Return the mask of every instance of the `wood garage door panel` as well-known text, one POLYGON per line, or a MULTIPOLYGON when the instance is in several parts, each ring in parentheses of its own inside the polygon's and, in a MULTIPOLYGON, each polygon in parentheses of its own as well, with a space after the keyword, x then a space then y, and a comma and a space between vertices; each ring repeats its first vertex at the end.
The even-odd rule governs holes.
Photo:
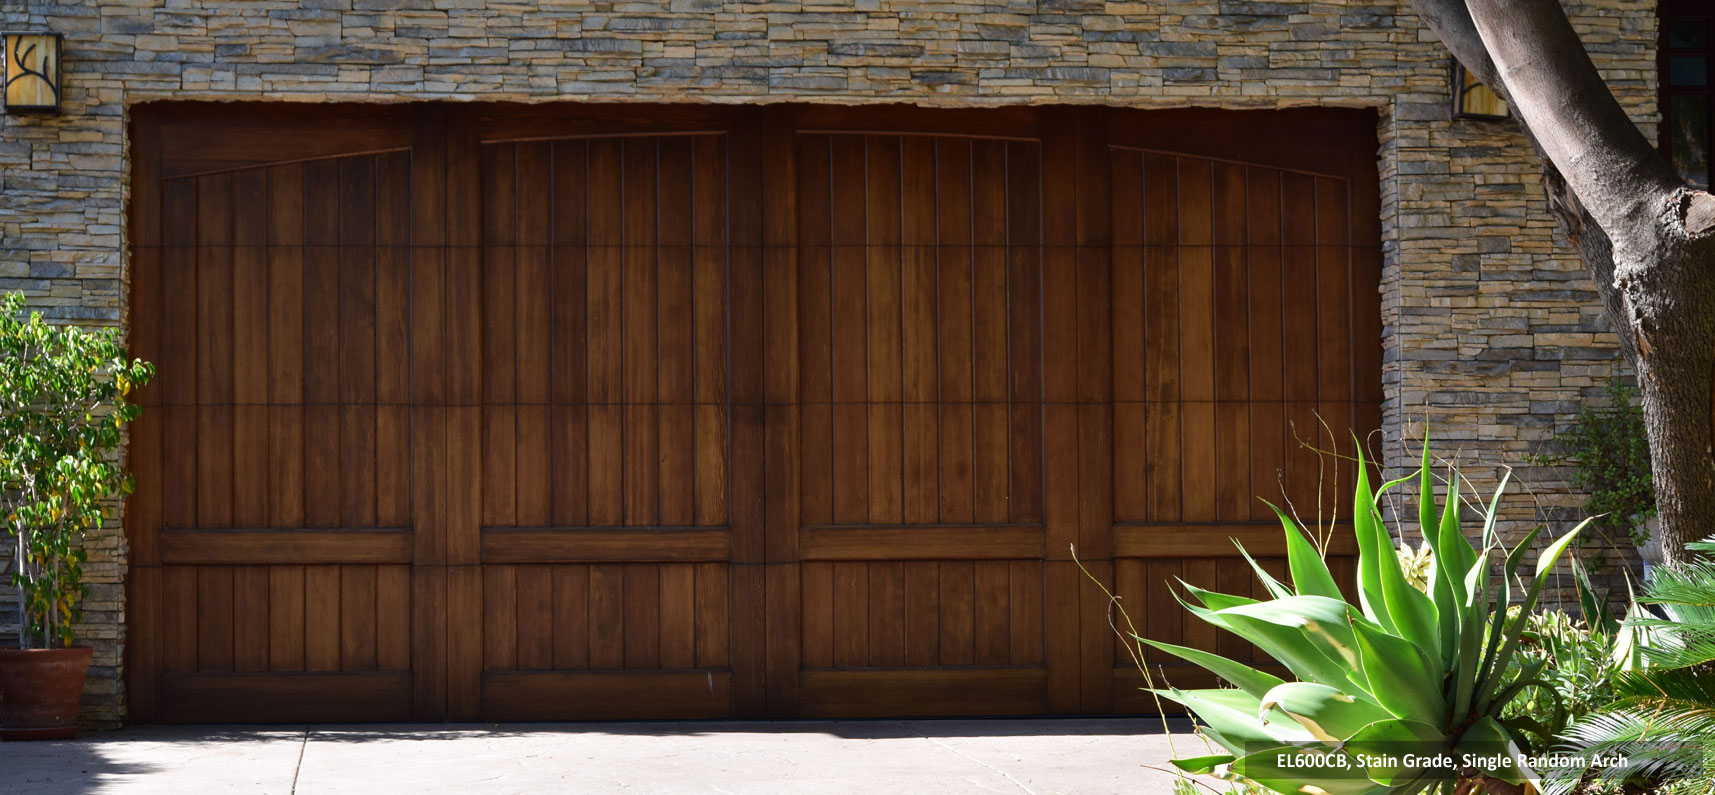
POLYGON ((1038 144, 1030 142, 941 137, 806 133, 798 138, 799 367, 801 403, 801 520, 805 526, 840 525, 1037 523, 1042 522, 1041 357, 1038 144))
POLYGON ((303 143, 303 120, 278 119, 266 131, 209 111, 193 110, 169 136, 160 125, 166 113, 139 113, 132 230, 137 266, 132 300, 135 348, 158 365, 156 382, 139 397, 147 409, 135 429, 140 511, 128 516, 134 555, 131 601, 139 615, 130 681, 134 714, 141 719, 198 720, 406 717, 413 713, 413 671, 432 675, 428 661, 412 659, 437 631, 417 614, 437 598, 412 583, 416 524, 428 518, 413 510, 413 459, 430 453, 414 444, 409 368, 386 365, 411 359, 412 197, 434 193, 412 148, 412 131, 400 113, 357 113, 351 134, 303 143), (362 153, 343 155, 328 140, 352 143, 362 153))
POLYGON ((1113 283, 1116 521, 1212 523, 1273 520, 1273 512, 1261 499, 1340 519, 1352 472, 1306 446, 1332 451, 1347 446, 1353 422, 1352 285, 1346 180, 1249 165, 1116 147, 1110 151, 1114 197, 1113 283))
MULTIPOLYGON (((188 332, 167 340, 161 362, 162 381, 185 384, 161 406, 166 459, 177 482, 162 490, 167 534, 199 527, 205 538, 253 541, 257 534, 294 532, 291 528, 408 527, 410 443, 404 407, 382 403, 404 399, 399 371, 376 369, 375 360, 405 356, 403 285, 409 154, 389 152, 168 179, 164 183, 166 315, 188 332)), ((407 671, 410 667, 410 587, 406 566, 200 566, 163 567, 164 671, 171 673, 330 671, 407 671)), ((188 695, 197 692, 197 678, 178 680, 188 695)))
POLYGON ((914 561, 805 562, 802 566, 804 618, 803 663, 806 668, 872 668, 1043 665, 1043 564, 1039 561, 954 560, 914 561))
POLYGON ((701 694, 656 702, 651 717, 704 717, 731 713, 730 688, 714 700, 713 676, 727 677, 729 655, 729 476, 727 139, 722 132, 485 142, 479 159, 483 194, 482 370, 481 714, 501 719, 544 715, 541 698, 550 698, 558 717, 623 716, 622 694, 684 686, 661 672, 701 671, 709 681, 701 694))
MULTIPOLYGON (((160 367, 132 436, 129 689, 140 720, 522 719, 1015 714, 1152 710, 1092 577, 1114 590, 1143 634, 1261 663, 1253 649, 1185 619, 1168 590, 1176 579, 1243 594, 1258 587, 1227 539, 1240 538, 1269 572, 1284 570, 1278 527, 1259 494, 1321 521, 1337 576, 1351 580, 1354 552, 1342 513, 1350 466, 1315 453, 1380 425, 1379 239, 1372 113, 1315 110, 1255 112, 1031 108, 955 111, 838 107, 462 106, 260 108, 175 104, 139 109, 133 129, 133 349, 160 367)), ((1198 673, 1146 652, 1179 686, 1201 685, 1198 673)))
POLYGON ((589 139, 484 145, 482 163, 484 184, 483 351, 484 526, 724 526, 727 521, 727 286, 725 140, 720 134, 589 139))
MULTIPOLYGON (((1184 615, 1170 589, 1177 580, 1227 593, 1267 595, 1248 564, 1236 555, 1231 539, 1240 539, 1272 576, 1286 580, 1274 512, 1264 500, 1327 529, 1331 566, 1345 582, 1354 570, 1346 498, 1355 472, 1335 453, 1375 428, 1360 383, 1377 372, 1364 333, 1372 299, 1361 271, 1363 249, 1351 220, 1361 208, 1350 173, 1331 175, 1138 147, 1110 146, 1107 151, 1112 211, 1114 506, 1114 590, 1138 633, 1264 665, 1271 662, 1252 647, 1184 615)), ((1153 710, 1155 705, 1136 695, 1138 658, 1161 669, 1177 685, 1202 684, 1204 674, 1170 655, 1135 644, 1115 643, 1113 693, 1119 711, 1153 710)))
POLYGON ((795 139, 797 189, 799 560, 799 693, 801 714, 966 714, 986 711, 1035 712, 1046 710, 1042 355, 1041 142, 935 135, 801 131, 795 139), (973 682, 946 675, 962 667, 979 679, 995 669, 1029 670, 1032 675, 998 682, 980 698, 973 682), (933 669, 926 679, 910 669, 933 669))
POLYGON ((724 668, 727 664, 728 578, 725 564, 609 564, 487 566, 484 572, 485 669, 502 671, 665 670, 724 668))

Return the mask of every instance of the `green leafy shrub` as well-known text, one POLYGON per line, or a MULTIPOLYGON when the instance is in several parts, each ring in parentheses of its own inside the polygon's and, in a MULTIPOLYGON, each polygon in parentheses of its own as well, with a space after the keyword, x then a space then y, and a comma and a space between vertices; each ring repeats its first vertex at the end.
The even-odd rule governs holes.
MULTIPOLYGON (((1648 792, 1667 795, 1715 793, 1715 563, 1704 560, 1658 568, 1644 595, 1636 599, 1626 621, 1625 641, 1619 645, 1620 670, 1612 676, 1608 704, 1570 726, 1560 752, 1599 761, 1585 770, 1565 770, 1544 780, 1544 792, 1550 795, 1596 791, 1648 792)), ((1715 553, 1715 536, 1687 547, 1704 553, 1715 553)))
POLYGON ((1608 703, 1612 678, 1621 670, 1614 658, 1615 635, 1601 629, 1587 629, 1583 622, 1558 610, 1528 615, 1519 653, 1512 663, 1515 677, 1528 669, 1538 670, 1548 688, 1529 688, 1503 711, 1504 716, 1554 716, 1558 710, 1563 719, 1545 727, 1551 735, 1559 735, 1569 723, 1608 703))
POLYGON ((1571 464, 1575 484, 1590 496, 1585 505, 1586 515, 1597 517, 1596 525, 1608 538, 1629 538, 1640 547, 1648 540, 1644 535, 1643 523, 1657 514, 1653 489, 1649 442, 1641 407, 1636 404, 1637 390, 1617 378, 1606 385, 1612 406, 1601 408, 1584 405, 1577 419, 1559 438, 1566 444, 1562 454, 1536 457, 1536 463, 1548 465, 1571 464))
POLYGON ((1155 691, 1193 711, 1224 753, 1173 761, 1183 771, 1248 782, 1278 793, 1322 792, 1340 794, 1451 792, 1458 783, 1516 787, 1539 778, 1528 766, 1514 764, 1476 770, 1443 760, 1521 758, 1521 754, 1548 746, 1556 718, 1508 713, 1509 706, 1534 687, 1553 703, 1559 699, 1541 675, 1546 662, 1536 659, 1513 666, 1530 614, 1556 561, 1588 522, 1547 546, 1517 612, 1509 611, 1513 579, 1536 532, 1507 554, 1500 578, 1490 567, 1490 554, 1501 548, 1494 527, 1504 479, 1486 513, 1480 553, 1463 534, 1459 519, 1458 474, 1453 470, 1444 509, 1437 510, 1428 449, 1418 472, 1372 491, 1360 453, 1353 519, 1359 551, 1357 605, 1346 601, 1321 556, 1287 515, 1278 511, 1286 536, 1292 585, 1281 584, 1259 567, 1255 571, 1272 598, 1264 600, 1212 592, 1181 583, 1190 598, 1185 607, 1197 617, 1250 642, 1285 667, 1298 681, 1290 681, 1205 651, 1145 640, 1151 645, 1203 667, 1235 686, 1231 689, 1155 691), (1419 518, 1432 563, 1427 594, 1410 585, 1376 504, 1380 494, 1413 478, 1420 479, 1419 518))
POLYGON ((140 410, 125 398, 153 375, 151 365, 129 359, 114 330, 91 331, 48 325, 37 312, 24 317, 24 297, 14 294, 0 298, 0 519, 13 542, 10 581, 17 590, 21 615, 19 645, 24 648, 70 645, 86 588, 82 581, 82 536, 103 524, 102 502, 130 491, 130 480, 117 460, 125 424, 135 419, 140 410))

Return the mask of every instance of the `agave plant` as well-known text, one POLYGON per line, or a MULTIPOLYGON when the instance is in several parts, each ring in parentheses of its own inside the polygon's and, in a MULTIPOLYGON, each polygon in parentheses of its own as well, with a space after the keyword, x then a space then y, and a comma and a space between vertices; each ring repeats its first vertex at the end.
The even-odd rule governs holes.
MULTIPOLYGON (((1617 663, 1624 669, 1610 677, 1610 704, 1570 726, 1558 753, 1591 761, 1589 768, 1560 770, 1548 776, 1543 789, 1551 795, 1570 792, 1582 784, 1602 791, 1619 787, 1644 788, 1663 795, 1683 793, 1700 795, 1715 791, 1715 563, 1700 560, 1669 567, 1658 567, 1643 596, 1635 599, 1619 634, 1622 641, 1617 663)), ((1686 546, 1695 551, 1715 553, 1714 536, 1686 546)))
POLYGON ((1249 641, 1289 671, 1295 682, 1204 651, 1146 640, 1152 646, 1204 667, 1234 688, 1156 691, 1197 714, 1205 732, 1225 753, 1173 761, 1182 771, 1253 783, 1273 792, 1338 794, 1526 791, 1540 780, 1525 756, 1548 745, 1547 725, 1531 716, 1504 717, 1502 709, 1529 688, 1553 692, 1539 676, 1545 661, 1510 667, 1529 616, 1555 563, 1588 520, 1544 549, 1518 611, 1509 615, 1513 581, 1536 530, 1506 554, 1501 577, 1494 574, 1489 557, 1500 548, 1495 526, 1504 477, 1485 513, 1480 551, 1462 533, 1457 470, 1450 470, 1445 505, 1437 509, 1430 454, 1426 446, 1421 470, 1372 491, 1360 449, 1352 523, 1359 549, 1357 604, 1347 602, 1321 555, 1285 513, 1276 508, 1286 535, 1291 584, 1283 584, 1252 563, 1272 599, 1260 600, 1212 592, 1181 583, 1190 600, 1180 600, 1196 617, 1249 641), (1419 519, 1431 560, 1427 593, 1410 585, 1377 506, 1379 495, 1414 478, 1420 479, 1419 519))

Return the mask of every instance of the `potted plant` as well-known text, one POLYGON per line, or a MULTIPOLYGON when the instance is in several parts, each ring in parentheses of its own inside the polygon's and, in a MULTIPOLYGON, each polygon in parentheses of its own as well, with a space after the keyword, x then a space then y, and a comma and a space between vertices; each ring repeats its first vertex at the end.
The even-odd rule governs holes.
POLYGON ((89 331, 46 324, 38 312, 24 316, 24 297, 14 294, 0 298, 0 516, 8 545, 0 558, 6 565, 20 616, 16 648, 0 648, 0 739, 57 739, 75 736, 77 710, 91 656, 90 648, 73 646, 73 628, 79 619, 86 588, 82 581, 83 537, 103 524, 105 505, 129 492, 132 485, 119 457, 124 428, 141 410, 125 398, 154 374, 150 364, 129 359, 114 330, 89 331))

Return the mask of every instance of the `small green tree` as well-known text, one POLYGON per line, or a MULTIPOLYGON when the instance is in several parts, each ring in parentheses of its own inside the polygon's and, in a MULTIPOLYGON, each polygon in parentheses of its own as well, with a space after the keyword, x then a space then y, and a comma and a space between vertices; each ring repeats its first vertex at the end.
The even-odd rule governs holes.
POLYGON ((1538 456, 1535 462, 1546 465, 1572 465, 1575 485, 1590 496, 1584 507, 1586 515, 1596 517, 1595 524, 1609 538, 1629 538, 1640 547, 1648 541, 1645 522, 1656 515, 1656 503, 1652 480, 1649 440, 1642 409, 1636 402, 1637 389, 1616 378, 1606 385, 1611 405, 1606 407, 1583 406, 1576 421, 1561 435, 1564 445, 1563 454, 1538 456))
POLYGON ((82 536, 103 525, 103 502, 131 491, 131 481, 118 457, 124 426, 141 412, 125 398, 154 374, 152 365, 129 358, 115 330, 90 331, 46 324, 38 313, 25 314, 22 294, 0 296, 0 517, 13 544, 10 579, 19 594, 19 648, 70 646, 86 588, 82 580, 82 536))

